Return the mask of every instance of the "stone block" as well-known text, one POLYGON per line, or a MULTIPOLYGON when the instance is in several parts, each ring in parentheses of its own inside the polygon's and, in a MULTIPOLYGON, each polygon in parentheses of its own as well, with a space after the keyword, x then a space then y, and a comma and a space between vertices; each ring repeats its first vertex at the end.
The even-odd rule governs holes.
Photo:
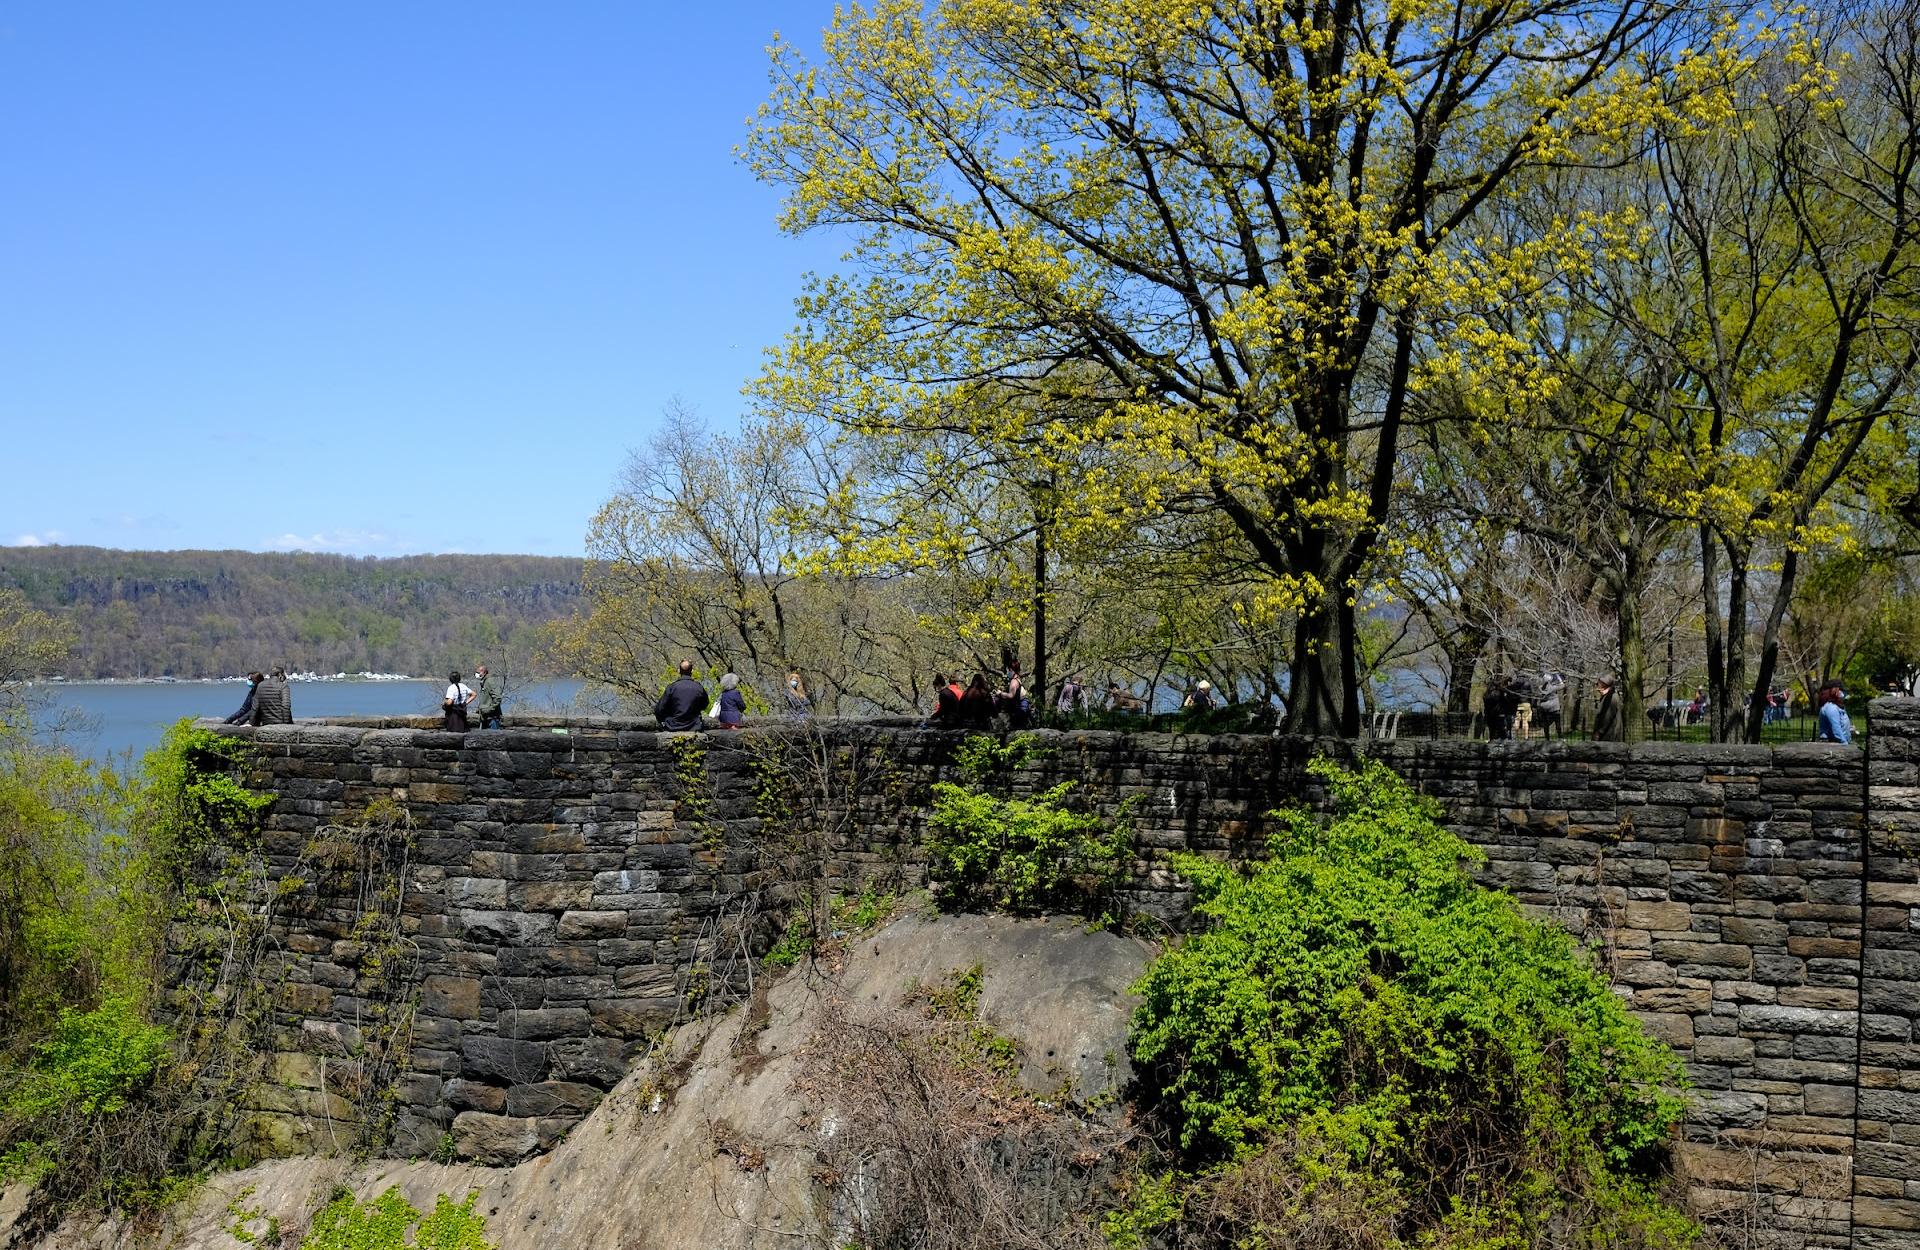
POLYGON ((550 1062, 553 1075, 564 1080, 588 1082, 608 1089, 618 1083, 628 1070, 627 1045, 617 1038, 601 1036, 557 1040, 552 1044, 550 1062))
POLYGON ((1862 1195, 1855 1198, 1851 1209, 1855 1227, 1909 1232, 1920 1231, 1920 1201, 1886 1199, 1862 1195))
POLYGON ((1851 1037, 1855 1030, 1855 1015, 1851 1012, 1755 1004, 1747 1004, 1738 1009, 1742 1032, 1805 1034, 1851 1037))
POLYGON ((1653 931, 1684 932, 1690 930, 1692 909, 1688 904, 1678 902, 1629 900, 1623 909, 1626 927, 1653 931))
POLYGON ((530 1040, 548 1040, 562 1037, 587 1035, 593 1021, 588 1011, 581 1008, 544 1008, 540 1009, 510 1009, 500 1011, 496 1023, 496 1031, 500 1037, 530 1040))
POLYGON ((586 907, 593 892, 587 882, 531 882, 514 885, 508 892, 508 899, 514 907, 522 910, 563 912, 568 909, 586 907))
POLYGON ((595 1032, 623 1038, 642 1038, 672 1022, 679 1004, 676 998, 644 997, 635 996, 601 999, 589 1005, 595 1032))
POLYGON ((552 940, 557 924, 556 918, 550 915, 500 910, 481 910, 467 909, 456 912, 464 938, 468 941, 506 946, 528 946, 552 940))
POLYGON ((503 879, 461 876, 447 878, 443 885, 443 890, 448 906, 459 908, 505 908, 508 901, 507 883, 503 879))
POLYGON ((1650 1034, 1671 1046, 1682 1048, 1690 1047, 1695 1039, 1694 1023, 1690 1015, 1669 1013, 1635 1011, 1636 1015, 1650 1034))
POLYGON ((542 1042, 483 1035, 462 1038, 461 1051, 463 1074, 515 1084, 538 1082, 546 1077, 548 1065, 548 1047, 542 1042))
POLYGON ((1855 1113, 1856 1091, 1852 1086, 1815 1084, 1806 1084, 1802 1090, 1804 1110, 1808 1115, 1834 1117, 1841 1116, 1850 1117, 1855 1113))
POLYGON ((505 1109, 506 1089, 502 1086, 464 1079, 455 1079, 444 1082, 443 1099, 453 1107, 464 1110, 474 1110, 497 1113, 505 1109))
POLYGON ((1725 1063, 1739 1065, 1751 1064, 1754 1058, 1754 1043, 1750 1039, 1734 1036, 1699 1035, 1695 1039, 1694 1060, 1703 1063, 1725 1063))
POLYGON ((1630 999, 1631 1006, 1638 1012, 1672 1012, 1695 1014, 1707 1011, 1712 1006, 1713 992, 1707 988, 1664 987, 1636 989, 1630 999))
POLYGON ((630 915, 624 910, 611 911, 567 910, 560 916, 556 935, 559 940, 593 940, 618 937, 626 931, 630 915))
POLYGON ((479 1017, 481 1004, 481 982, 478 978, 442 976, 437 975, 424 978, 421 987, 420 1013, 429 1016, 441 1016, 459 1020, 471 1020, 479 1017))
POLYGON ((516 1118, 475 1111, 466 1111, 455 1117, 452 1126, 455 1152, 459 1157, 490 1166, 510 1166, 527 1158, 540 1149, 539 1136, 533 1119, 516 1118))
POLYGON ((521 1117, 583 1116, 592 1110, 604 1095, 604 1091, 591 1085, 564 1081, 547 1081, 539 1083, 514 1087, 506 1091, 507 1114, 521 1117))

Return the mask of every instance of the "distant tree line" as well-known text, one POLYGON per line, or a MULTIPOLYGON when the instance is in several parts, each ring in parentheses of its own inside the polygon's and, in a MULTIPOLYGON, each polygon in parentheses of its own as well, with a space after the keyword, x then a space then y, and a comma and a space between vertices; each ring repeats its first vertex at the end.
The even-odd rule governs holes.
POLYGON ((0 549, 0 591, 17 590, 26 606, 51 615, 72 630, 74 645, 61 670, 67 678, 220 677, 280 662, 297 671, 433 674, 486 657, 530 657, 549 622, 571 614, 581 598, 581 562, 566 558, 502 555, 434 555, 376 559, 324 554, 221 551, 135 552, 76 546, 0 549))

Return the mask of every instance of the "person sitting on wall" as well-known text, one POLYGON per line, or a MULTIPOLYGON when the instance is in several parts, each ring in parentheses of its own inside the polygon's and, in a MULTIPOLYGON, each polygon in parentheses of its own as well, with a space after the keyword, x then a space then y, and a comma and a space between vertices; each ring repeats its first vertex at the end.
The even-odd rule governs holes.
POLYGON ((250 724, 257 689, 265 675, 255 670, 247 675, 248 687, 243 703, 237 711, 225 719, 223 723, 229 725, 250 724))
POLYGON ((709 695, 703 685, 692 677, 693 663, 689 658, 680 661, 678 678, 666 687, 653 712, 663 730, 680 732, 698 729, 701 724, 701 713, 709 704, 709 695))
POLYGON ((959 700, 959 724, 971 729, 983 729, 990 725, 995 712, 995 701, 984 674, 977 673, 959 700))
POLYGON ((292 724, 290 690, 283 666, 275 665, 270 674, 255 687, 251 725, 283 724, 292 724))
POLYGON ((720 695, 717 718, 722 727, 731 730, 739 729, 744 719, 746 707, 743 693, 739 690, 739 677, 729 671, 720 678, 720 695))
POLYGON ((956 724, 959 718, 961 691, 955 682, 951 682, 945 675, 934 673, 932 680, 936 706, 924 722, 931 727, 948 728, 956 724))
POLYGON ((1849 717, 1844 707, 1845 693, 1842 684, 1836 681, 1828 681, 1816 694, 1817 722, 1818 727, 1816 740, 1843 744, 1850 743, 1853 731, 1849 717))

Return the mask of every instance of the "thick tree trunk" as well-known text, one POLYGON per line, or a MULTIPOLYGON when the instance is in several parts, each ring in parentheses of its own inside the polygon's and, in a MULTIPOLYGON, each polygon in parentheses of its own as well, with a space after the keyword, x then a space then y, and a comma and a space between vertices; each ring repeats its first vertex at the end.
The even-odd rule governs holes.
POLYGON ((1486 646, 1487 638, 1484 632, 1473 630, 1459 632, 1443 649, 1448 667, 1448 683, 1445 700, 1445 710, 1449 716, 1470 716, 1472 712, 1472 689, 1478 670, 1480 657, 1486 646))
POLYGON ((1340 621, 1331 604, 1310 605, 1297 619, 1294 634, 1294 650, 1290 667, 1289 705, 1285 726, 1287 733, 1322 736, 1353 736, 1358 734, 1357 693, 1352 691, 1344 676, 1351 666, 1350 656, 1343 654, 1340 621), (1350 729, 1346 723, 1345 707, 1351 701, 1355 708, 1350 729))

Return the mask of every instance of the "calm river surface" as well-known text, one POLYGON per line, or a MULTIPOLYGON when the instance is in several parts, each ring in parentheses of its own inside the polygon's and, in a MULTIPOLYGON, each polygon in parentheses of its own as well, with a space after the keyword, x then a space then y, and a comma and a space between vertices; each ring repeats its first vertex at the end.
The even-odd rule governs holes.
MULTIPOLYGON (((34 717, 42 727, 56 727, 57 739, 77 753, 103 759, 130 751, 136 756, 158 744, 166 728, 182 717, 224 717, 237 710, 245 697, 245 682, 81 682, 43 683, 31 688, 36 699, 44 699, 34 717)), ((437 715, 445 682, 424 680, 293 681, 290 693, 295 717, 437 715)), ((587 711, 579 702, 585 687, 575 679, 532 684, 509 692, 504 707, 509 720, 516 713, 587 711)))

